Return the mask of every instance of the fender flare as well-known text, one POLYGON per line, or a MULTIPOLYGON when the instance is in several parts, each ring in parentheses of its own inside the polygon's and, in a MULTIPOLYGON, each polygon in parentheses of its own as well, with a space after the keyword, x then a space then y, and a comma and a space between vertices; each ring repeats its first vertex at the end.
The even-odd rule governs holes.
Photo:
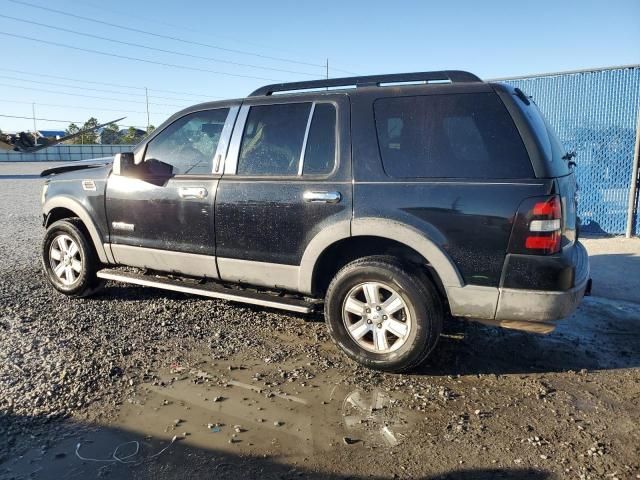
POLYGON ((92 218, 84 206, 76 200, 66 196, 57 196, 47 200, 43 206, 43 214, 48 215, 54 208, 63 208, 72 211, 74 215, 80 218, 89 233, 96 252, 99 258, 102 263, 109 263, 109 257, 103 243, 103 240, 92 218))
POLYGON ((406 224, 383 218, 364 218, 351 221, 343 221, 324 229, 313 238, 305 250, 300 266, 298 287, 300 292, 311 294, 313 275, 317 260, 324 250, 336 242, 350 237, 365 236, 374 236, 397 241, 413 249, 427 259, 440 278, 446 290, 450 287, 464 287, 464 281, 453 261, 444 250, 418 230, 406 224))

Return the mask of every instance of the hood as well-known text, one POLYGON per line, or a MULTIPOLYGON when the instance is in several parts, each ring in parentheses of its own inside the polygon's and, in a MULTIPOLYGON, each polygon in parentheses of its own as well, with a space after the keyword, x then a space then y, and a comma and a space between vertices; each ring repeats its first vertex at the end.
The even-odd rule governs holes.
POLYGON ((113 164, 114 156, 110 156, 108 157, 103 157, 71 162, 43 170, 40 174, 41 177, 46 177, 52 175, 78 170, 105 166, 113 164))

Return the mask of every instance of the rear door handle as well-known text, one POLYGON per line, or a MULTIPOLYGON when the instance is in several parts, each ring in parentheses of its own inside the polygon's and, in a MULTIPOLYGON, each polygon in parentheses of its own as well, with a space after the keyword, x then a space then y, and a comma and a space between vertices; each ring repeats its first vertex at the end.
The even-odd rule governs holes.
POLYGON ((304 202, 317 203, 336 203, 340 202, 341 198, 340 192, 335 191, 331 192, 325 191, 305 191, 303 195, 304 202))
POLYGON ((203 199, 207 197, 208 193, 207 189, 203 187, 181 187, 179 190, 179 196, 184 199, 203 199))

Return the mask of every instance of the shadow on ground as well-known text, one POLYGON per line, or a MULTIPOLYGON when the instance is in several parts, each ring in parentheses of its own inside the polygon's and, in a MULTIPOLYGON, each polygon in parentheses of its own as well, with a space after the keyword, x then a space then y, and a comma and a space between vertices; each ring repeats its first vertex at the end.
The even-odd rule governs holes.
POLYGON ((538 373, 589 370, 605 370, 621 368, 632 368, 640 366, 640 305, 587 296, 573 316, 557 323, 557 329, 549 335, 532 334, 459 321, 451 321, 431 361, 420 370, 421 374, 436 375, 448 374, 453 375, 483 374, 538 373))
MULTIPOLYGON (((428 362, 414 373, 422 375, 457 375, 538 373, 589 370, 601 370, 640 367, 640 304, 610 300, 594 297, 586 297, 572 316, 557 323, 557 330, 547 336, 487 326, 474 322, 456 319, 447 319, 444 332, 436 349, 428 362)), ((182 294, 141 287, 132 287, 124 285, 111 285, 96 298, 105 300, 110 298, 132 301, 149 301, 164 297, 168 297, 177 300, 193 298, 182 294)), ((289 321, 324 322, 322 313, 306 315, 272 310, 283 315, 283 322, 289 321)), ((265 308, 229 303, 256 312, 265 311, 265 308)))
MULTIPOLYGON (((0 428, 6 434, 15 428, 39 438, 41 445, 16 458, 0 457, 0 479, 34 479, 55 478, 59 480, 81 478, 154 479, 188 478, 192 480, 210 478, 235 480, 240 477, 245 480, 294 479, 301 478, 331 480, 346 480, 399 478, 393 474, 407 477, 407 473, 402 474, 393 460, 389 464, 388 472, 373 476, 349 472, 341 473, 314 470, 303 465, 294 466, 286 463, 286 455, 279 458, 261 457, 237 454, 193 446, 185 439, 177 440, 171 444, 169 439, 151 439, 138 433, 115 428, 98 427, 70 421, 48 421, 42 418, 28 418, 5 415, 0 418, 0 428), (112 460, 112 454, 119 444, 118 456, 124 463, 112 460), (135 454, 135 445, 129 442, 139 442, 139 452, 135 454), (60 440, 56 442, 51 441, 54 433, 60 440), (77 457, 77 453, 83 457, 91 460, 82 460, 77 457)), ((525 469, 462 469, 440 473, 430 476, 412 478, 462 480, 484 480, 499 478, 537 480, 556 478, 543 470, 525 469)))

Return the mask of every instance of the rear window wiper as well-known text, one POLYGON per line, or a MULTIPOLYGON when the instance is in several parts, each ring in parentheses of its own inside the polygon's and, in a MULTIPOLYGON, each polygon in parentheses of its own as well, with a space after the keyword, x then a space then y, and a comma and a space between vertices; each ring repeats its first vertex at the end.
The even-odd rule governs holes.
POLYGON ((515 87, 517 88, 514 88, 514 92, 519 99, 526 105, 530 105, 531 102, 529 97, 519 88, 515 87))

